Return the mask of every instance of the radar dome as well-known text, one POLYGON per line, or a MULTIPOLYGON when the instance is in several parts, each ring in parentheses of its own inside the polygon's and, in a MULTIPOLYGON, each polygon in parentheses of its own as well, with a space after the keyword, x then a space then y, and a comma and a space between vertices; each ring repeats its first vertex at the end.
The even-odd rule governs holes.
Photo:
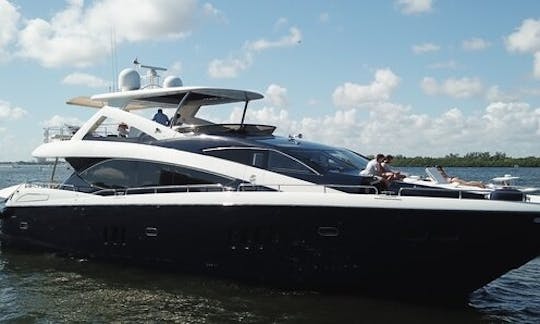
POLYGON ((163 87, 166 88, 175 87, 179 87, 183 86, 183 82, 182 81, 179 77, 175 76, 168 76, 164 79, 163 83, 163 87))
POLYGON ((127 91, 140 89, 141 84, 140 77, 139 73, 135 70, 130 68, 127 68, 123 70, 119 73, 118 80, 119 87, 121 91, 127 91))

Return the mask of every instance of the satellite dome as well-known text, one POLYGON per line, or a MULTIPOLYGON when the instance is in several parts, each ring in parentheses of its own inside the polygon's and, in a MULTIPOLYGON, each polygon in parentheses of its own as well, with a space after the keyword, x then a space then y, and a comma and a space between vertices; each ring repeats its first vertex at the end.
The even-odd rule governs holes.
POLYGON ((119 73, 118 80, 119 87, 121 91, 127 91, 140 89, 141 84, 140 77, 139 73, 135 70, 130 68, 127 68, 123 70, 119 73))
POLYGON ((183 83, 181 79, 177 76, 168 76, 164 79, 163 83, 163 87, 165 88, 174 87, 179 87, 183 86, 183 83))

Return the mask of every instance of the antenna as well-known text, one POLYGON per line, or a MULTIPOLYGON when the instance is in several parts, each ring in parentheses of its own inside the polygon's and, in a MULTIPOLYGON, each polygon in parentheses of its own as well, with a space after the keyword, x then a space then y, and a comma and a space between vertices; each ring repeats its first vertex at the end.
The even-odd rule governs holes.
POLYGON ((112 83, 112 87, 111 91, 117 91, 118 87, 116 83, 117 74, 117 62, 116 41, 116 36, 115 29, 113 26, 111 29, 111 55, 112 83))
POLYGON ((165 71, 168 69, 161 67, 145 65, 140 65, 141 68, 145 68, 149 69, 155 73, 155 71, 165 71))
POLYGON ((147 87, 159 87, 159 76, 157 71, 167 71, 167 68, 160 67, 156 66, 146 65, 141 64, 138 60, 138 58, 134 58, 133 64, 140 68, 148 69, 147 77, 149 80, 147 87))

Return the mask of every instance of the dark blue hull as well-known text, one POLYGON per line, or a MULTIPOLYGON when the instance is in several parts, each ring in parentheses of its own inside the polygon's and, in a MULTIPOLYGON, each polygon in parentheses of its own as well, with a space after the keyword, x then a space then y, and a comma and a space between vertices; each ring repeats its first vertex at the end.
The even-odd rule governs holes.
POLYGON ((344 208, 272 206, 71 206, 67 207, 28 207, 6 208, 2 225, 3 246, 24 246, 81 257, 155 266, 182 272, 210 275, 290 289, 302 289, 379 295, 389 297, 417 299, 466 300, 470 293, 512 269, 522 265, 540 254, 540 224, 535 223, 540 215, 533 213, 471 212, 467 211, 364 208, 344 208))

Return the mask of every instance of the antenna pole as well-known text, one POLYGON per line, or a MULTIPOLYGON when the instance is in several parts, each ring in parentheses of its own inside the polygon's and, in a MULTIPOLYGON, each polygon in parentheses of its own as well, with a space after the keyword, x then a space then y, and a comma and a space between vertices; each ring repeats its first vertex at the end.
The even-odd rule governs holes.
POLYGON ((115 31, 114 27, 112 28, 111 29, 111 55, 112 83, 112 87, 111 91, 117 91, 116 77, 117 75, 117 63, 116 42, 116 38, 115 31))
POLYGON ((241 122, 241 128, 244 124, 245 116, 246 115, 247 107, 249 102, 250 101, 246 99, 243 112, 241 122))

